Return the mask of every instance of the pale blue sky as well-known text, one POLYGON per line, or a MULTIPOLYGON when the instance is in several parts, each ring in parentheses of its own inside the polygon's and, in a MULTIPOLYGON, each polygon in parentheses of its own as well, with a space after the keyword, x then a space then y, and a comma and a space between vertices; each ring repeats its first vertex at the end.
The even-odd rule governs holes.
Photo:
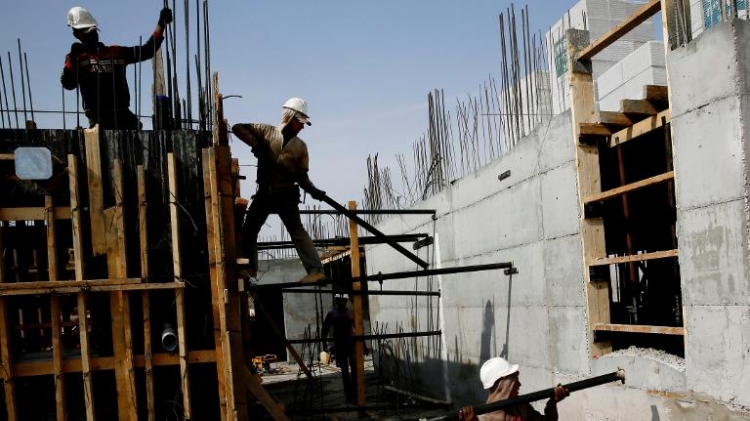
MULTIPOLYGON (((395 164, 395 153, 411 156, 412 144, 427 128, 427 94, 434 89, 444 89, 446 104, 452 108, 456 98, 477 93, 479 84, 498 74, 501 62, 498 15, 511 5, 509 0, 476 0, 280 1, 210 0, 212 69, 219 72, 221 92, 242 95, 243 99, 227 99, 225 113, 230 122, 279 122, 282 102, 294 95, 308 100, 313 125, 300 134, 310 147, 312 180, 338 201, 360 200, 366 181, 366 157, 379 152, 382 164, 395 164)), ((7 51, 11 52, 18 89, 17 37, 28 57, 35 110, 61 110, 62 104, 59 79, 65 55, 74 39, 66 23, 66 11, 75 4, 88 8, 99 22, 101 40, 107 44, 136 45, 140 36, 147 37, 154 28, 162 2, 151 0, 103 1, 29 0, 5 2, 3 23, 0 27, 0 53, 7 73, 7 51)), ((576 2, 572 0, 533 0, 514 2, 520 26, 520 8, 529 3, 532 30, 543 32, 576 2)), ((143 114, 149 114, 150 66, 143 66, 143 114)), ((37 115, 41 128, 62 128, 62 118, 37 115)), ((255 160, 243 144, 235 142, 234 154, 246 165, 255 160)), ((184 36, 184 2, 177 2, 179 44, 184 36)), ((254 169, 243 167, 249 179, 243 187, 245 197, 254 186, 254 169)), ((67 110, 75 108, 75 93, 65 93, 67 110)), ((184 63, 185 53, 183 43, 178 48, 178 62, 184 63)), ((191 55, 195 53, 195 34, 191 34, 191 55)), ((69 129, 75 120, 68 118, 69 129)), ((137 89, 131 80, 131 92, 137 89)), ((20 91, 16 92, 20 107, 20 91)))

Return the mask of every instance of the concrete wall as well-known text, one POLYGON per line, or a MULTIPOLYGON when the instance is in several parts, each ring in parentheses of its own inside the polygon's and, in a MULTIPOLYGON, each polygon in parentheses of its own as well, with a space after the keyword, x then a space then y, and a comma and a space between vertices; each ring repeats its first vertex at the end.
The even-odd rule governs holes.
MULTIPOLYGON (((561 114, 523 140, 516 149, 472 175, 456 181, 449 189, 415 206, 437 210, 437 220, 415 216, 391 217, 378 227, 386 233, 435 232, 434 250, 420 249, 420 255, 438 267, 513 261, 521 272, 511 278, 497 271, 404 280, 386 281, 385 289, 442 290, 442 299, 370 296, 372 322, 389 327, 389 332, 442 329, 442 338, 387 342, 388 349, 397 350, 397 363, 387 362, 399 370, 393 381, 437 398, 451 399, 455 406, 482 402, 487 398, 478 381, 478 368, 485 359, 501 354, 521 366, 522 391, 531 391, 625 368, 628 384, 602 386, 577 393, 560 404, 561 419, 606 420, 737 420, 750 418, 750 289, 748 251, 750 231, 746 131, 750 108, 747 101, 750 23, 736 20, 733 25, 723 24, 669 55, 673 97, 673 124, 680 259, 687 338, 685 359, 654 350, 630 348, 592 360, 588 348, 588 337, 573 140, 569 113, 561 114), (496 176, 509 169, 512 177, 499 182, 496 176)), ((368 273, 414 270, 410 261, 383 245, 367 248, 368 273)))

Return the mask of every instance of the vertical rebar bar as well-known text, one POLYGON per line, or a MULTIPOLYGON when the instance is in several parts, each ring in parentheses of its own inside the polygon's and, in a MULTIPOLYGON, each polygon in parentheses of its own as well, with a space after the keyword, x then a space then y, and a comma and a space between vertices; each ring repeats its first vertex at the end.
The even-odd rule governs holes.
POLYGON ((185 40, 186 80, 186 106, 187 128, 192 128, 192 114, 191 85, 190 40, 189 25, 190 27, 189 13, 190 5, 188 0, 184 0, 185 30, 185 40))
POLYGON ((32 92, 29 74, 29 69, 27 55, 24 51, 24 62, 26 74, 26 83, 28 87, 29 104, 31 116, 31 120, 35 122, 34 110, 32 92))
POLYGON ((10 77, 10 82, 12 95, 14 112, 15 116, 16 128, 20 128, 18 116, 18 110, 15 91, 15 86, 13 73, 12 66, 11 54, 8 50, 7 54, 8 56, 8 65, 10 77))
POLYGON ((25 124, 28 120, 27 110, 26 103, 26 91, 24 75, 24 65, 20 38, 17 39, 18 52, 20 76, 21 80, 22 95, 23 117, 25 124))

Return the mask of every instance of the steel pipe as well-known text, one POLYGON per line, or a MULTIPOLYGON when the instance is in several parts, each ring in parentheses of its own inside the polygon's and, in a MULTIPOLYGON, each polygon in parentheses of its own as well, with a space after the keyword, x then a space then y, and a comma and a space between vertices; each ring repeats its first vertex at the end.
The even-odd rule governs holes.
MULTIPOLYGON (((356 335, 352 337, 355 341, 364 340, 372 340, 393 339, 415 337, 439 336, 443 333, 439 331, 411 332, 384 334, 356 335)), ((288 343, 293 344, 300 344, 317 343, 324 340, 321 338, 311 338, 309 339, 293 339, 287 340, 288 343)))

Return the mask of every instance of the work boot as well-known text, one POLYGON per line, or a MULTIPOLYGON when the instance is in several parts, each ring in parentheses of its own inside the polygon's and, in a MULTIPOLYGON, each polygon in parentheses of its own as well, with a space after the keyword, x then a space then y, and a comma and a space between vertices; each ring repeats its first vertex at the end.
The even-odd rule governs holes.
POLYGON ((300 283, 316 283, 325 280, 326 278, 325 274, 323 272, 315 271, 317 272, 313 272, 309 273, 300 280, 300 283))

